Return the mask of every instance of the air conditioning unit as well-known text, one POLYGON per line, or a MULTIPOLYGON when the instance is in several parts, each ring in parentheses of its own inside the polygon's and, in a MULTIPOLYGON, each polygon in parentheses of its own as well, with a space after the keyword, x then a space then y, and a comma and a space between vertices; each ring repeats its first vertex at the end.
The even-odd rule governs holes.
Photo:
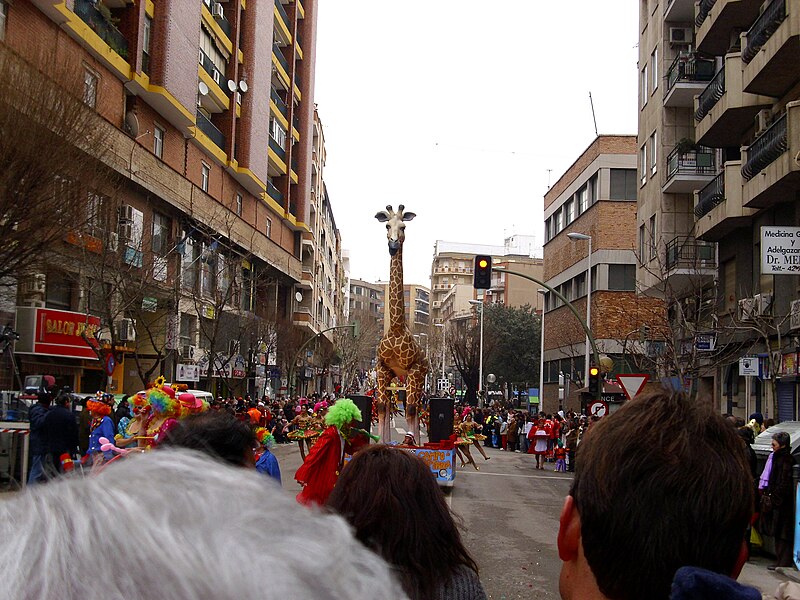
POLYGON ((770 126, 772 117, 771 111, 768 109, 763 109, 758 112, 755 117, 755 136, 759 136, 770 126))
POLYGON ((183 345, 181 349, 181 358, 188 360, 195 360, 196 354, 196 346, 192 345, 183 345))
POLYGON ((135 320, 133 319, 124 318, 116 321, 115 325, 117 332, 118 340, 126 342, 131 341, 131 342, 136 340, 135 320))
POLYGON ((800 329, 800 300, 793 300, 790 305, 790 329, 795 330, 800 329))
POLYGON ((757 316, 766 316, 771 313, 773 298, 773 294, 757 294, 754 298, 754 314, 757 316))
POLYGON ((126 242, 132 239, 133 235, 133 220, 134 210, 132 206, 128 205, 123 205, 119 207, 118 216, 118 239, 120 238, 126 242))
POLYGON ((46 287, 46 276, 43 274, 34 274, 20 283, 20 290, 23 295, 44 294, 46 287))
POLYGON ((754 314, 754 298, 745 298, 738 301, 738 312, 737 316, 739 321, 743 322, 748 321, 752 321, 754 314))
POLYGON ((117 253, 119 242, 119 234, 116 232, 112 232, 109 234, 108 245, 108 250, 113 253, 117 253))
POLYGON ((131 205, 124 204, 119 207, 118 213, 118 219, 120 224, 125 223, 129 223, 133 221, 134 209, 131 205))
POLYGON ((213 4, 211 12, 213 17, 217 19, 224 19, 224 13, 222 5, 218 2, 213 4))
POLYGON ((693 38, 693 32, 692 28, 684 27, 669 27, 669 42, 672 46, 681 45, 687 46, 692 44, 693 38))

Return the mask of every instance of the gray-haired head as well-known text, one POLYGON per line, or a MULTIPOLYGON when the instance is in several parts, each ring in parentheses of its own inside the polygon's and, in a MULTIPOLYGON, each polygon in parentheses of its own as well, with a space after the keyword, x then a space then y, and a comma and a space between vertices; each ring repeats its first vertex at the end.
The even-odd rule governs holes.
POLYGON ((382 598, 394 600, 406 597, 383 561, 355 540, 343 519, 301 506, 289 495, 254 470, 231 467, 186 450, 159 450, 111 465, 97 477, 65 479, 30 489, 0 503, 0 564, 1 597, 18 599, 57 598, 68 600, 107 600, 111 598, 181 600, 242 598, 367 599, 382 598))
POLYGON ((393 210, 391 205, 386 205, 386 210, 378 212, 374 217, 381 222, 386 222, 387 235, 390 255, 394 255, 400 249, 405 238, 405 221, 409 221, 415 218, 416 214, 412 212, 405 212, 405 206, 400 204, 397 211, 393 210))
POLYGON ((785 447, 783 446, 789 447, 791 442, 790 435, 788 432, 780 431, 773 434, 772 439, 778 442, 780 447, 785 447))

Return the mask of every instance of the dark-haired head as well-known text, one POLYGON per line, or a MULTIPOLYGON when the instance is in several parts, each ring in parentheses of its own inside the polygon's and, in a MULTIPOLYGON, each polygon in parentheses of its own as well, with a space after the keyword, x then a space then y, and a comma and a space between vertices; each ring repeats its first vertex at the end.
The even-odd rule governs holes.
POLYGON ((733 426, 713 410, 711 403, 663 390, 637 398, 594 425, 581 442, 573 484, 562 513, 559 549, 564 565, 561 578, 562 586, 575 585, 569 576, 585 561, 605 597, 620 600, 669 598, 671 580, 679 567, 691 565, 736 578, 747 555, 742 541, 753 510, 752 479, 746 457, 746 449, 733 426), (574 548, 582 544, 583 559, 574 548))
POLYGON ((186 448, 202 452, 218 460, 238 466, 254 466, 253 451, 256 445, 255 434, 249 425, 224 412, 211 411, 182 418, 160 444, 161 446, 186 448))
POLYGON ((477 565, 464 547, 455 521, 445 501, 444 496, 428 466, 420 459, 409 452, 383 445, 374 445, 358 452, 344 469, 326 505, 341 515, 354 527, 357 538, 397 568, 404 588, 412 600, 432 597, 438 586, 463 565, 477 573, 477 565))

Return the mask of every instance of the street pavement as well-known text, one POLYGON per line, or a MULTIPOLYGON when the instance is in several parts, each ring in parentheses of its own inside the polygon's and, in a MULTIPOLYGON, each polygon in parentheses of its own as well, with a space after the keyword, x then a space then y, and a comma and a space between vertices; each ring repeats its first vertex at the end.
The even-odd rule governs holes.
MULTIPOLYGON (((544 471, 536 470, 533 456, 485 447, 489 460, 485 461, 474 448, 472 453, 480 469, 476 471, 471 467, 457 467, 456 483, 447 497, 453 510, 462 520, 462 533, 465 544, 479 565, 481 581, 490 600, 535 599, 559 599, 558 582, 560 569, 556 541, 560 509, 571 484, 572 473, 555 473, 551 462, 544 471)), ((766 568, 774 558, 756 554, 745 566, 739 579, 741 583, 759 588, 766 598, 770 598, 781 581, 800 579, 797 571, 771 572, 766 568)), ((280 464, 284 489, 295 494, 301 489, 292 476, 301 463, 297 443, 275 446, 274 452, 280 464)))

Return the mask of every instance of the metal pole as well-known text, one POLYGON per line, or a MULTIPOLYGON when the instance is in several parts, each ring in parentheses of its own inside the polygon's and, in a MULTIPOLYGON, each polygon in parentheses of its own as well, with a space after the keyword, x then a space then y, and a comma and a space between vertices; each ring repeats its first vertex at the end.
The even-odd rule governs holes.
POLYGON ((478 393, 479 407, 483 409, 484 403, 482 394, 483 388, 483 340, 484 308, 483 300, 481 301, 480 308, 480 337, 479 360, 479 380, 478 393))
POLYGON ((441 360, 442 368, 441 366, 442 374, 442 380, 446 379, 445 378, 445 359, 446 337, 446 321, 442 325, 443 336, 442 349, 442 362, 441 360))
POLYGON ((540 368, 539 395, 539 409, 541 410, 543 406, 543 396, 544 374, 544 362, 545 339, 544 334, 545 314, 546 302, 543 302, 541 320, 541 331, 540 368))
MULTIPOLYGON (((587 269, 587 300, 586 321, 587 327, 591 332, 591 293, 592 289, 591 276, 592 240, 592 236, 589 236, 588 243, 588 253, 587 260, 588 264, 587 269)), ((585 358, 584 383, 588 384, 588 380, 590 364, 590 346, 589 335, 587 332, 585 344, 585 358)))

